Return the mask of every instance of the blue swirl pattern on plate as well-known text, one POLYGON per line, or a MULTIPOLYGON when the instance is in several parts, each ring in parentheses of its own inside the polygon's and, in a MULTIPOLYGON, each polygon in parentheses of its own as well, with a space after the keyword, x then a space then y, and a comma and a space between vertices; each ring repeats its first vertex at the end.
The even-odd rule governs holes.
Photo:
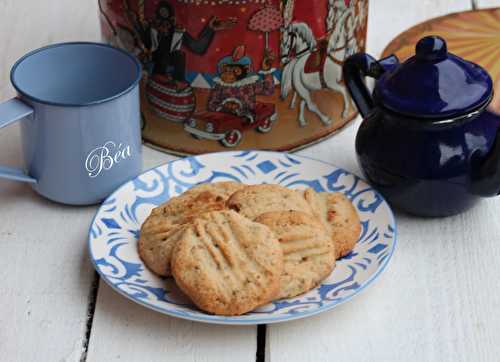
POLYGON ((122 186, 105 201, 96 214, 89 231, 89 246, 91 259, 102 278, 116 291, 138 303, 162 313, 190 320, 220 324, 258 324, 280 322, 310 316, 332 308, 349 299, 359 292, 375 279, 388 263, 396 243, 396 227, 392 212, 382 196, 357 176, 324 162, 285 153, 257 151, 236 151, 210 154, 180 159, 150 170, 122 186), (161 279, 150 272, 140 260, 136 247, 140 226, 154 207, 198 184, 219 181, 236 181, 249 184, 272 183, 291 188, 303 189, 311 187, 318 191, 341 192, 351 199, 361 219, 362 231, 355 248, 351 253, 337 262, 337 267, 321 285, 307 293, 294 298, 276 301, 243 316, 231 317, 209 315, 197 309, 179 290, 172 279, 161 279))

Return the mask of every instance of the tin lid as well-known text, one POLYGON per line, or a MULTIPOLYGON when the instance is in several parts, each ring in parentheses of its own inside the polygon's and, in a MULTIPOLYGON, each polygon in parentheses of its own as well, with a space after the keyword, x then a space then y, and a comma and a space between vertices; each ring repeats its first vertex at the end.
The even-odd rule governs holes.
POLYGON ((486 70, 478 65, 447 52, 447 44, 443 38, 436 36, 429 36, 421 39, 416 46, 416 54, 399 66, 381 76, 375 87, 374 96, 376 101, 392 111, 417 118, 429 118, 438 119, 459 117, 478 109, 490 101, 492 93, 492 80, 486 70))

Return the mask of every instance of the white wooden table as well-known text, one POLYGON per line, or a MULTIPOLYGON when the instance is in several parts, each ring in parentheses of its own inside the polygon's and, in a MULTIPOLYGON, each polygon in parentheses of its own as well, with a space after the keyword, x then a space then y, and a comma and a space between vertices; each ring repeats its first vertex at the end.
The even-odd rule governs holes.
MULTIPOLYGON (((487 200, 468 213, 444 219, 421 220, 397 213, 399 243, 389 266, 376 283, 352 301, 313 318, 267 327, 228 327, 199 324, 171 318, 146 309, 120 296, 104 283, 100 283, 89 261, 86 246, 87 229, 96 208, 65 207, 48 202, 34 194, 27 185, 0 180, 0 361, 214 361, 218 362, 257 361, 283 362, 364 361, 500 361, 500 199, 487 200)), ((0 0, 0 101, 14 95, 7 78, 13 62, 26 51, 53 42, 72 40, 99 40, 96 0, 23 0, 0 0)), ((368 51, 377 56, 391 38, 411 25, 432 17, 475 7, 500 6, 500 1, 466 0, 370 0, 368 51)), ((300 152, 359 173, 354 153, 354 137, 360 120, 333 138, 300 152)), ((13 126, 0 131, 0 164, 20 164, 19 129, 13 126)), ((145 147, 144 151, 145 169, 175 158, 145 147)))

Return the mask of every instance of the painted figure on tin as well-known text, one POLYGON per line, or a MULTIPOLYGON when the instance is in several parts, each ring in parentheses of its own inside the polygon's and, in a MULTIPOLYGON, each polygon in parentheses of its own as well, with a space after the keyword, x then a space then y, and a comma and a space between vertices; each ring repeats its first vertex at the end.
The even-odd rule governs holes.
POLYGON ((245 118, 248 122, 253 123, 256 117, 257 104, 256 95, 272 95, 274 91, 274 82, 272 74, 273 70, 271 67, 274 56, 270 51, 267 51, 263 60, 261 70, 258 74, 253 71, 253 66, 251 58, 245 55, 245 46, 240 46, 234 49, 233 54, 222 58, 217 66, 218 76, 213 79, 214 85, 210 92, 207 110, 209 111, 230 113, 245 118))
POLYGON ((136 31, 140 34, 142 42, 147 51, 151 53, 152 61, 153 65, 152 74, 157 74, 164 75, 174 80, 179 90, 188 86, 186 82, 186 55, 182 49, 183 47, 196 54, 202 55, 207 51, 213 40, 216 31, 219 31, 232 28, 236 23, 236 19, 232 18, 225 20, 221 20, 216 17, 212 17, 208 23, 196 37, 191 35, 184 27, 176 23, 175 10, 167 1, 160 1, 156 8, 154 17, 150 23, 145 22, 141 24, 134 16, 132 18, 136 31))
POLYGON ((286 99, 289 93, 294 92, 290 105, 292 109, 296 107, 297 98, 300 98, 298 118, 299 126, 304 127, 308 124, 305 115, 306 109, 315 114, 325 126, 331 125, 333 120, 319 108, 312 98, 312 93, 319 90, 326 89, 338 92, 342 95, 342 104, 341 119, 347 118, 349 111, 349 97, 342 80, 342 66, 345 59, 358 49, 356 43, 355 33, 356 25, 352 22, 356 19, 353 15, 354 3, 345 2, 345 0, 329 0, 329 11, 326 20, 327 32, 323 38, 317 39, 308 23, 294 20, 294 1, 289 0, 285 7, 285 26, 282 30, 283 38, 281 45, 281 54, 283 66, 283 72, 281 88, 282 99, 286 99))

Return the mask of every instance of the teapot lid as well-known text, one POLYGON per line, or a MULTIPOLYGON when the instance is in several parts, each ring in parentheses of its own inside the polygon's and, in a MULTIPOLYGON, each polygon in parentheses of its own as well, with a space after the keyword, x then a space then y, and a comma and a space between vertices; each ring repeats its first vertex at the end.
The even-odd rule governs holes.
POLYGON ((374 97, 376 101, 392 111, 419 118, 454 118, 471 112, 490 101, 492 93, 492 80, 487 71, 478 65, 463 59, 448 52, 445 40, 437 36, 429 36, 421 39, 416 46, 416 54, 402 64, 383 74, 375 85, 374 97))

